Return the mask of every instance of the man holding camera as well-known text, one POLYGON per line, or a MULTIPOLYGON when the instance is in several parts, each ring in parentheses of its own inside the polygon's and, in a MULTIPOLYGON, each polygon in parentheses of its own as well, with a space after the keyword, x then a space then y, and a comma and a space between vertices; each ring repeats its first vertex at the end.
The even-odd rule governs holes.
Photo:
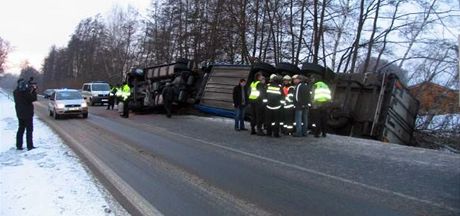
POLYGON ((37 85, 33 81, 32 77, 27 83, 24 79, 20 78, 17 82, 18 86, 13 93, 14 95, 15 107, 19 125, 16 138, 16 144, 17 150, 23 150, 23 135, 26 130, 26 135, 27 149, 31 150, 35 148, 33 144, 32 136, 33 128, 33 121, 34 109, 33 102, 37 100, 37 85))

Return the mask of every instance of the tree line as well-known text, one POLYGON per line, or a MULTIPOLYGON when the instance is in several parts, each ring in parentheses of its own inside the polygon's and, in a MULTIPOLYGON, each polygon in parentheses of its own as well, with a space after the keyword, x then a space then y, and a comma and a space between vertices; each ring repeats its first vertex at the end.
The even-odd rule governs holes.
POLYGON ((172 62, 179 58, 187 58, 203 63, 251 64, 258 61, 271 63, 288 62, 298 65, 304 62, 312 62, 326 66, 339 73, 378 72, 391 70, 400 72, 400 77, 412 83, 418 83, 424 81, 435 81, 446 86, 457 88, 458 68, 456 37, 452 29, 458 26, 459 11, 452 8, 452 2, 439 0, 303 0, 164 0, 153 1, 146 16, 132 8, 114 8, 110 14, 104 16, 98 15, 82 20, 77 26, 66 47, 52 47, 43 64, 44 85, 48 86, 67 85, 75 85, 88 80, 106 80, 110 82, 120 82, 124 74, 134 67, 142 67, 172 62))

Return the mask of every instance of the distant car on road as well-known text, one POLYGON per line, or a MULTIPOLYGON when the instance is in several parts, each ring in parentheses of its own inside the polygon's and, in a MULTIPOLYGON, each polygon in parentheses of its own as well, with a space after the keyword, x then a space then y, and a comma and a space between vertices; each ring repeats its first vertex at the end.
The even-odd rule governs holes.
POLYGON ((80 116, 80 115, 84 118, 88 118, 88 107, 86 102, 83 98, 82 94, 78 90, 72 89, 56 89, 50 97, 50 100, 48 105, 49 115, 55 117, 53 118, 58 119, 62 116, 80 116))
POLYGON ((110 90, 110 85, 107 83, 103 81, 96 81, 94 82, 84 83, 82 87, 81 93, 88 104, 92 106, 97 103, 101 104, 106 103, 108 103, 108 101, 110 90))
POLYGON ((45 99, 50 98, 54 91, 54 89, 46 89, 43 93, 43 95, 45 99))

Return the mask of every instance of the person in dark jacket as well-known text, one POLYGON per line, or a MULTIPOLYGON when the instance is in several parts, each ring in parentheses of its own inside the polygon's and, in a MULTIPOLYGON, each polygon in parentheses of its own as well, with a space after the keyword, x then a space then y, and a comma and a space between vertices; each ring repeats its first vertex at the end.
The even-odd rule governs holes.
POLYGON ((243 130, 247 130, 244 124, 245 110, 248 103, 248 89, 246 85, 246 81, 245 79, 241 79, 238 85, 236 85, 233 89, 233 104, 235 108, 235 130, 238 131, 243 130))
POLYGON ((300 75, 293 75, 293 81, 295 85, 294 92, 295 119, 295 123, 296 131, 294 135, 296 137, 307 136, 308 124, 308 116, 309 106, 311 106, 310 101, 310 88, 307 82, 307 77, 300 75))
POLYGON ((171 118, 172 114, 172 104, 174 101, 175 95, 175 91, 171 83, 168 82, 163 89, 162 93, 164 109, 165 109, 167 117, 170 118, 171 118))
POLYGON ((19 125, 16 137, 16 146, 17 150, 23 150, 23 135, 26 130, 26 135, 27 149, 31 150, 35 148, 33 144, 33 121, 34 109, 33 102, 37 100, 37 89, 36 84, 32 83, 30 85, 26 83, 24 79, 18 79, 18 84, 17 88, 13 91, 16 112, 19 124, 19 125))
POLYGON ((111 86, 111 88, 109 94, 108 100, 108 104, 106 109, 108 110, 111 109, 113 110, 114 109, 116 93, 117 91, 117 87, 115 86, 111 86))
POLYGON ((254 81, 250 85, 249 101, 251 109, 251 135, 256 134, 260 136, 264 136, 265 134, 262 129, 262 126, 265 119, 264 115, 265 109, 262 99, 263 99, 265 92, 265 78, 262 72, 255 73, 254 81), (255 131, 257 127, 257 132, 255 131))

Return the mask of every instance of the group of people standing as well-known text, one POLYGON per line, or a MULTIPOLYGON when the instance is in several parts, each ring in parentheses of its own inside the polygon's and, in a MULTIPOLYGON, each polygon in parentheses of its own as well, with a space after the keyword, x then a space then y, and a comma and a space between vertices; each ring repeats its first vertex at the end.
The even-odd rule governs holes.
POLYGON ((313 133, 315 137, 326 136, 327 106, 331 100, 331 92, 328 85, 324 81, 311 77, 310 79, 303 75, 295 75, 291 77, 288 75, 283 76, 276 74, 271 75, 267 83, 263 72, 257 72, 254 77, 254 81, 248 87, 246 79, 241 79, 238 85, 233 88, 233 99, 235 110, 235 130, 239 131, 243 130, 247 130, 244 124, 245 110, 249 106, 251 117, 251 135, 268 136, 280 137, 281 132, 285 135, 292 135, 296 137, 308 136, 309 116, 309 112, 312 112, 310 116, 313 118, 313 133))

